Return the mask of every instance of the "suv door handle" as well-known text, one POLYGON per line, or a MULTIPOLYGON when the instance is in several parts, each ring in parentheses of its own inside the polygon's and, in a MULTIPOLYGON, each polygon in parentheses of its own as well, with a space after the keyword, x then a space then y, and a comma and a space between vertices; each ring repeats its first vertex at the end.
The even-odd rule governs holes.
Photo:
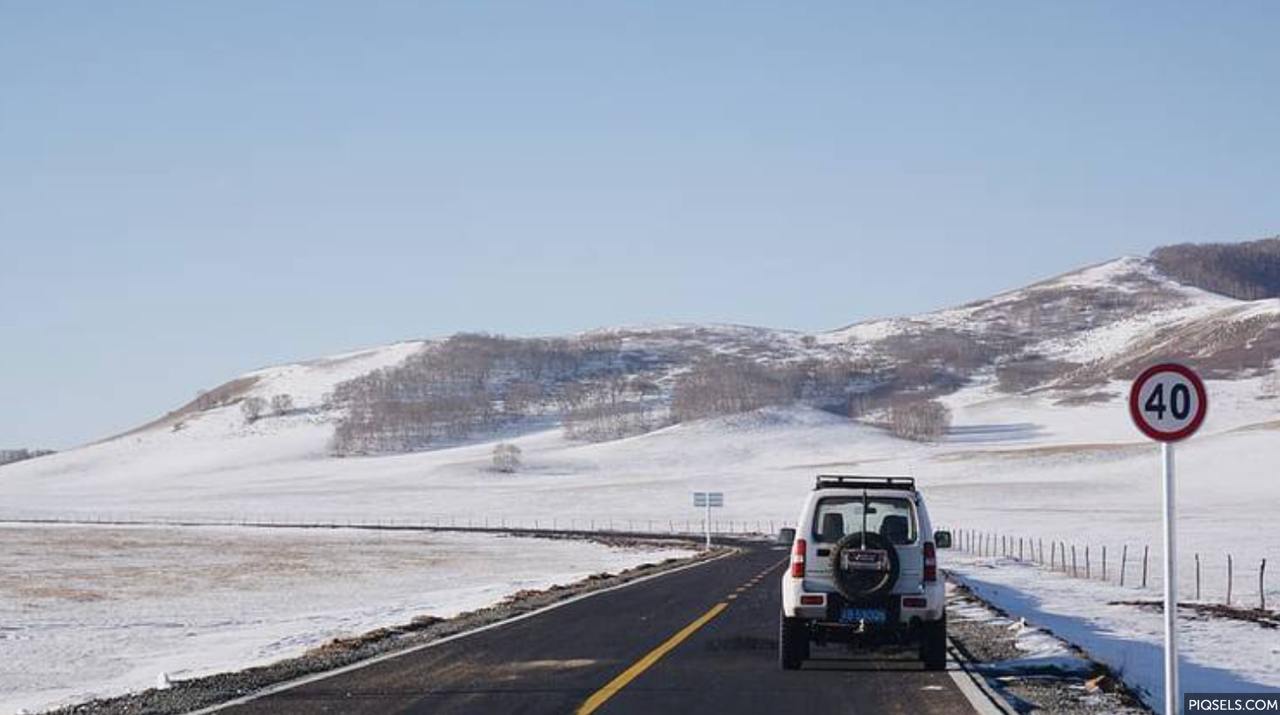
POLYGON ((830 556, 830 549, 821 548, 816 551, 818 557, 826 557, 830 556))

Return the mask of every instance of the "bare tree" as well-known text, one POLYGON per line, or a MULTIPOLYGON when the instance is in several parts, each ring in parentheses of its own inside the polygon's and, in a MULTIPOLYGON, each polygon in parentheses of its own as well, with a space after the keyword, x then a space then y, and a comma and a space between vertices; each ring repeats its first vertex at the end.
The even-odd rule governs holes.
POLYGON ((900 437, 921 441, 932 441, 944 435, 949 430, 951 422, 951 410, 937 400, 914 400, 898 402, 889 408, 889 428, 892 433, 900 437))
POLYGON ((676 420, 685 421, 749 411, 766 406, 791 402, 796 398, 798 385, 794 371, 783 368, 773 368, 743 359, 725 356, 715 356, 700 360, 687 372, 678 377, 673 390, 672 410, 676 420))
POLYGON ((507 387, 503 406, 504 412, 510 415, 521 415, 537 409, 543 398, 543 389, 537 382, 526 380, 516 380, 507 387))
POLYGON ((277 415, 281 415, 290 412, 294 407, 294 401, 290 394, 275 394, 271 399, 270 404, 272 412, 277 415))
POLYGON ((514 473, 519 469, 521 461, 521 451, 519 447, 513 444, 507 443, 500 443, 494 446, 492 456, 493 470, 502 473, 514 473))
POLYGON ((261 397, 253 396, 244 399, 241 403, 241 410, 247 422, 251 424, 260 418, 267 408, 267 401, 261 397))

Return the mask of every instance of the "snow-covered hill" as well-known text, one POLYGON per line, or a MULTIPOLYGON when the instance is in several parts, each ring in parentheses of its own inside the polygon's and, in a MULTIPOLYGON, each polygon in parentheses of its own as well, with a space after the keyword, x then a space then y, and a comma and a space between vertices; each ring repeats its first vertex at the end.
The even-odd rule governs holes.
MULTIPOLYGON (((0 470, 0 509, 11 515, 48 511, 145 510, 151 511, 270 510, 278 493, 306 500, 308 510, 342 511, 356 504, 382 510, 382 498, 410 485, 384 485, 378 475, 411 472, 419 484, 436 473, 463 475, 457 484, 491 500, 501 480, 482 470, 492 440, 518 438, 535 454, 552 451, 565 455, 544 466, 531 459, 521 490, 534 487, 539 473, 561 485, 554 463, 580 463, 598 454, 623 454, 622 462, 647 450, 668 451, 683 464, 692 464, 690 436, 738 423, 740 418, 679 425, 641 436, 595 444, 566 439, 559 430, 554 391, 566 392, 591 371, 651 378, 655 393, 641 398, 659 414, 652 427, 670 420, 671 384, 708 356, 729 356, 752 363, 790 366, 859 365, 834 388, 850 395, 862 390, 921 392, 920 384, 896 382, 897 375, 918 367, 955 377, 945 388, 927 384, 923 392, 948 404, 956 418, 944 445, 925 446, 892 438, 878 429, 835 415, 797 408, 766 413, 790 415, 757 428, 796 447, 833 431, 842 435, 835 443, 913 457, 951 446, 1135 442, 1118 403, 1124 380, 1143 359, 1181 356, 1215 379, 1213 428, 1224 432, 1275 421, 1280 382, 1268 376, 1279 341, 1280 300, 1240 301, 1185 286, 1162 275, 1148 259, 1128 257, 1075 272, 961 307, 907 318, 872 321, 817 335, 742 326, 672 325, 601 330, 566 339, 593 351, 558 382, 545 378, 540 406, 424 453, 353 459, 333 457, 334 427, 348 417, 352 406, 332 397, 352 381, 379 382, 411 362, 426 363, 439 341, 415 341, 260 370, 236 378, 164 417, 121 436, 0 470), (245 400, 289 395, 291 408, 250 420, 241 410, 245 400), (345 483, 337 495, 328 490, 335 480, 345 483)), ((730 454, 750 450, 735 429, 722 432, 730 454)), ((833 408, 831 395, 798 404, 833 408)), ((618 487, 609 476, 577 486, 618 487)), ((708 457, 705 473, 728 462, 708 457)), ((455 511, 458 506, 438 501, 433 511, 455 511)))
MULTIPOLYGON (((820 470, 913 472, 932 485, 948 521, 1019 523, 1080 533, 1098 522, 1075 523, 1104 493, 1109 509, 1142 509, 1143 517, 1104 527, 1146 534, 1155 525, 1147 446, 1130 426, 1124 409, 1125 367, 1153 355, 1186 355, 1211 377, 1212 409, 1203 432, 1187 449, 1187 460, 1223 460, 1250 490, 1280 496, 1262 473, 1280 417, 1280 383, 1270 371, 1271 345, 1263 338, 1280 313, 1276 300, 1239 301, 1184 286, 1160 274, 1147 259, 1122 258, 952 310, 903 319, 865 323, 818 335, 734 326, 666 326, 599 331, 574 338, 604 345, 668 386, 706 353, 730 354, 778 365, 856 358, 878 371, 921 362, 962 375, 960 386, 932 392, 954 415, 950 433, 933 444, 902 440, 873 425, 801 403, 677 424, 620 439, 592 442, 567 436, 551 411, 437 448, 402 454, 335 457, 332 436, 346 409, 330 397, 347 381, 392 370, 422 356, 440 341, 412 342, 249 373, 143 429, 70 451, 0 468, 0 517, 117 514, 143 517, 214 516, 494 519, 670 521, 689 517, 688 491, 716 487, 732 495, 724 519, 780 521, 790 518, 795 495, 820 470), (239 408, 244 398, 290 394, 294 408, 249 422, 239 408), (523 466, 512 476, 491 472, 491 449, 501 439, 523 449, 523 466), (938 332, 992 349, 973 356, 928 353, 938 332), (1025 386, 1007 377, 1011 366, 1039 361, 1055 366, 1025 386), (1062 503, 1045 512, 1047 493, 1062 503)), ((1217 502, 1229 497, 1207 486, 1201 494, 1193 472, 1188 472, 1188 494, 1217 502)), ((1235 508, 1251 512, 1259 503, 1255 493, 1240 498, 1235 508)))

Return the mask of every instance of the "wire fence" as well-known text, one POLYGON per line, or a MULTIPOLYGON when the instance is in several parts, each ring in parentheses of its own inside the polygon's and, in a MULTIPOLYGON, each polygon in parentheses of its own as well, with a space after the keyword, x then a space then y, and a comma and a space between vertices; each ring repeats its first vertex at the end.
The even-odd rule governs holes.
MULTIPOLYGON (((1080 544, 1063 540, 970 529, 959 529, 953 533, 953 544, 957 550, 981 557, 1001 558, 1034 565, 1073 578, 1099 581, 1137 589, 1155 588, 1157 576, 1152 561, 1156 557, 1149 544, 1080 544)), ((1226 551, 1213 554, 1192 552, 1190 565, 1194 577, 1189 581, 1183 576, 1180 600, 1186 595, 1192 595, 1195 602, 1259 608, 1265 610, 1276 603, 1274 595, 1268 593, 1267 570, 1268 559, 1264 557, 1242 561, 1226 551)), ((1179 576, 1183 575, 1185 566, 1179 564, 1179 576)))
MULTIPOLYGON (((695 517, 659 519, 651 518, 591 517, 511 517, 500 515, 436 515, 424 517, 344 515, 319 517, 275 514, 263 515, 243 514, 227 515, 156 516, 102 512, 65 515, 0 515, 0 523, 19 524, 133 526, 224 526, 331 529, 442 530, 452 531, 578 533, 591 534, 608 533, 661 536, 699 536, 707 532, 703 519, 695 517)), ((751 537, 771 536, 794 524, 780 519, 711 519, 710 530, 713 535, 751 537)))
MULTIPOLYGON (((0 524, 38 524, 141 526, 223 526, 334 529, 435 530, 484 532, 614 534, 642 536, 698 537, 706 533, 702 517, 671 518, 584 517, 576 516, 528 517, 440 514, 421 517, 350 515, 306 516, 282 514, 246 514, 161 516, 131 513, 95 512, 68 514, 0 514, 0 524)), ((1070 577, 1144 590, 1159 587, 1159 565, 1151 561, 1160 555, 1147 544, 1081 544, 1063 540, 965 528, 953 530, 954 549, 980 557, 1011 559, 1070 577)), ((1230 553, 1191 553, 1191 580, 1184 577, 1181 598, 1189 596, 1197 602, 1266 609, 1280 601, 1275 590, 1269 590, 1266 558, 1242 560, 1230 553)), ((710 530, 713 536, 771 538, 784 528, 795 528, 795 521, 761 518, 711 519, 710 530)))

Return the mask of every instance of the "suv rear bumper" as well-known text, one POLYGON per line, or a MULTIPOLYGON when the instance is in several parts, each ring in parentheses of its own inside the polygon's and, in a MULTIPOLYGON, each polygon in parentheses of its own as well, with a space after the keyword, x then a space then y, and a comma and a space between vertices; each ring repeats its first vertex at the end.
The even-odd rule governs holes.
POLYGON ((802 583, 797 579, 786 578, 783 585, 783 606, 784 616, 838 625, 842 611, 847 605, 886 609, 886 627, 900 627, 922 622, 942 620, 945 609, 945 592, 942 583, 930 584, 921 592, 909 594, 894 594, 863 603, 851 604, 839 593, 804 591, 802 583))

